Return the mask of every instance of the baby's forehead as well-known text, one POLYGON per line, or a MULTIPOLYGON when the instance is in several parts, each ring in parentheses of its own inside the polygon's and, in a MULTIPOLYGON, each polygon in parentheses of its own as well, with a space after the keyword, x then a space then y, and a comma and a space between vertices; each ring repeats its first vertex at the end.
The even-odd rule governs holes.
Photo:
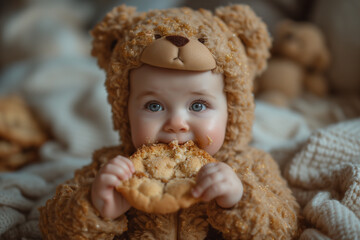
POLYGON ((207 79, 212 78, 217 78, 223 80, 223 75, 218 73, 213 73, 211 70, 207 71, 189 71, 185 70, 169 69, 165 68, 155 67, 145 64, 144 64, 138 68, 132 69, 130 72, 130 81, 136 79, 149 79, 162 78, 166 78, 170 80, 175 79, 182 79, 191 78, 195 79, 197 78, 203 80, 205 83, 207 79))
POLYGON ((134 89, 134 87, 143 89, 147 89, 151 88, 158 89, 166 88, 169 90, 174 90, 178 89, 183 88, 191 90, 199 90, 203 89, 208 91, 217 90, 223 90, 223 79, 224 79, 222 74, 214 73, 211 70, 207 71, 194 71, 178 70, 155 67, 144 64, 140 67, 131 71, 130 76, 130 89, 134 89))

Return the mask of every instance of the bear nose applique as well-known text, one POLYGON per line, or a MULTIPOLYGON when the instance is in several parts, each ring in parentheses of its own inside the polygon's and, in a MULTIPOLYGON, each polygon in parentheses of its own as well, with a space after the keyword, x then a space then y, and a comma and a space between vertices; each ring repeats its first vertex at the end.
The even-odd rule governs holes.
POLYGON ((176 46, 178 47, 182 47, 186 45, 189 41, 190 40, 186 38, 181 36, 176 36, 177 35, 173 36, 166 36, 166 40, 170 41, 172 43, 176 46))

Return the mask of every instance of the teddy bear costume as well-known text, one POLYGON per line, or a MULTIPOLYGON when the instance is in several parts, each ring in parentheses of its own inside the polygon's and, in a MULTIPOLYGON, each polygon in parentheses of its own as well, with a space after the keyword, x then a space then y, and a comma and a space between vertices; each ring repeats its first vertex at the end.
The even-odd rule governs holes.
POLYGON ((123 5, 113 9, 91 32, 94 37, 92 54, 97 57, 99 66, 107 71, 106 85, 108 100, 111 105, 114 127, 119 131, 122 142, 119 146, 103 148, 94 153, 92 163, 75 172, 74 178, 59 186, 54 197, 47 202, 45 206, 40 208, 40 228, 45 239, 212 239, 291 239, 299 235, 298 218, 299 206, 281 175, 277 165, 270 155, 249 146, 254 112, 254 101, 252 93, 252 82, 255 76, 265 69, 269 53, 270 41, 265 24, 247 6, 235 5, 217 8, 214 14, 202 9, 197 11, 187 8, 178 8, 138 13, 135 8, 123 5), (199 203, 171 214, 150 214, 132 208, 123 215, 113 220, 102 218, 91 202, 90 191, 92 183, 99 169, 108 161, 117 155, 129 156, 137 150, 132 145, 127 106, 130 70, 141 66, 143 64, 174 69, 203 71, 210 70, 224 75, 224 90, 227 96, 228 118, 225 140, 223 146, 214 156, 217 160, 225 162, 233 168, 242 182, 244 189, 243 197, 233 208, 225 209, 218 206, 214 200, 208 203, 199 203), (173 51, 181 56, 182 63, 171 61, 173 51))

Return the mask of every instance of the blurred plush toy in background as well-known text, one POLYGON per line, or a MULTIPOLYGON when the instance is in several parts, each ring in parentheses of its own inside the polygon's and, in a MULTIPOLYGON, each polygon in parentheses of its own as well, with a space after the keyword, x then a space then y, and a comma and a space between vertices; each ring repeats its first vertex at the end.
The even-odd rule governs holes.
POLYGON ((320 30, 314 25, 310 23, 300 22, 295 22, 286 20, 279 23, 275 33, 273 51, 273 57, 269 62, 268 68, 257 80, 256 92, 258 98, 279 106, 286 106, 294 99, 299 98, 305 91, 320 97, 326 96, 329 92, 328 83, 324 75, 325 71, 329 65, 330 58, 328 50, 326 46, 324 38, 320 30))

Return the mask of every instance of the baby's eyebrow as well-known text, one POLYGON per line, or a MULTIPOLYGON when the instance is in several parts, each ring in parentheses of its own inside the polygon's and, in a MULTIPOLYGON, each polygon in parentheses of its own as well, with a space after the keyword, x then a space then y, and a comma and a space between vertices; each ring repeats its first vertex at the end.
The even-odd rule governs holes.
POLYGON ((198 91, 193 91, 189 93, 192 95, 197 95, 209 97, 216 99, 216 97, 212 94, 211 93, 211 92, 205 90, 202 90, 198 91))
POLYGON ((159 94, 157 92, 153 91, 144 91, 146 92, 141 92, 137 97, 139 98, 149 96, 153 96, 159 94))

